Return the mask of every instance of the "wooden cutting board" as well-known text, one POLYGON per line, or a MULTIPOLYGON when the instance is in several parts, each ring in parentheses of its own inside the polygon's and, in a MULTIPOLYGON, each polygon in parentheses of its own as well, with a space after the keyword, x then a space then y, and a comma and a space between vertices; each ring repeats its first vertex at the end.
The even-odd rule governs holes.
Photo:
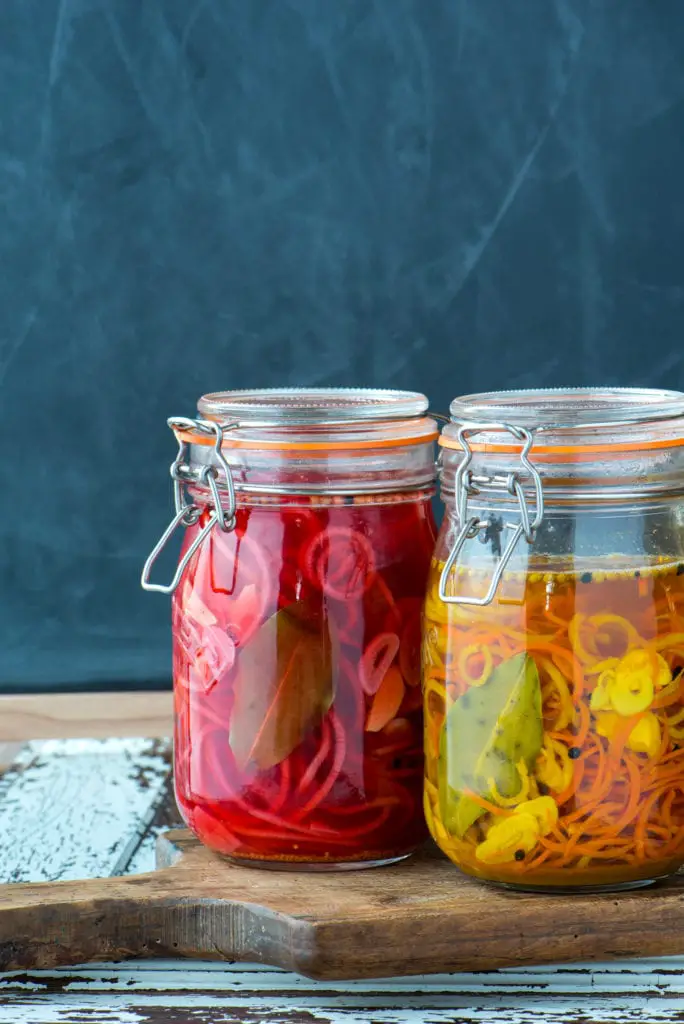
POLYGON ((463 877, 431 844, 412 860, 387 868, 327 874, 270 871, 234 866, 206 850, 185 830, 175 830, 159 837, 157 872, 137 876, 73 882, 9 885, 0 887, 0 971, 43 968, 101 960, 154 957, 210 958, 267 963, 320 979, 370 978, 645 956, 684 954, 684 876, 650 889, 621 894, 572 896, 511 893, 463 877))

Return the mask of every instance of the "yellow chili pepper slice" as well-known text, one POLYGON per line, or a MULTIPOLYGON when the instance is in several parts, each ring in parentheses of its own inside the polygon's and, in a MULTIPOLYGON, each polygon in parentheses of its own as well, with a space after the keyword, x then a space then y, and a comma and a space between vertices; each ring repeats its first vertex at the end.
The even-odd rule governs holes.
POLYGON ((596 715, 596 731, 598 735, 604 738, 611 739, 616 731, 619 727, 621 722, 620 716, 615 711, 602 711, 596 715))
MULTIPOLYGON (((661 726, 655 713, 649 712, 638 722, 631 731, 626 742, 627 747, 637 753, 644 753, 653 758, 660 750, 661 736, 661 726)), ((596 719, 596 730, 599 735, 608 739, 612 739, 616 731, 622 726, 623 719, 617 712, 600 712, 596 719)))
POLYGON ((521 850, 523 854, 531 851, 537 844, 540 832, 538 820, 533 814, 525 813, 515 813, 490 827, 486 840, 478 845, 475 852, 478 860, 486 864, 502 864, 516 859, 516 854, 521 850))
POLYGON ((641 650, 631 652, 619 661, 614 671, 614 678, 608 683, 607 690, 612 708, 622 716, 627 717, 647 710, 654 700, 655 690, 653 675, 653 664, 648 652, 641 650))
POLYGON ((642 648, 638 648, 629 652, 620 660, 615 668, 617 678, 624 676, 648 676, 656 687, 660 689, 670 683, 672 678, 670 669, 662 655, 656 651, 642 648))
POLYGON ((635 752, 646 754, 650 757, 655 757, 660 749, 661 741, 661 726, 655 714, 649 711, 636 725, 629 735, 627 746, 635 752))
POLYGON ((543 748, 536 762, 535 770, 537 779, 551 790, 555 792, 561 792, 565 790, 573 779, 573 767, 568 755, 568 751, 565 745, 558 741, 547 737, 543 748))
POLYGON ((545 835, 549 834, 558 821, 559 814, 557 805, 551 796, 542 796, 521 803, 516 810, 514 814, 532 814, 536 819, 539 827, 540 835, 545 835))
POLYGON ((590 706, 593 711, 610 710, 612 709, 609 687, 614 681, 615 677, 615 673, 613 669, 604 669, 599 676, 596 687, 591 695, 590 702, 590 706))

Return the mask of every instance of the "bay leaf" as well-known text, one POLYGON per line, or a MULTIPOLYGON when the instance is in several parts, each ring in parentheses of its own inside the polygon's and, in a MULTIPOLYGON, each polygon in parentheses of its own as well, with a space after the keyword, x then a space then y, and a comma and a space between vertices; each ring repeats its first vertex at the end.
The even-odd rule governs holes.
POLYGON ((333 702, 333 644, 325 622, 317 624, 315 615, 309 615, 301 602, 281 609, 264 622, 238 653, 234 686, 234 701, 230 724, 229 742, 239 768, 244 768, 252 764, 263 771, 284 761, 323 719, 333 702))
POLYGON ((530 770, 542 748, 543 738, 541 687, 537 668, 533 658, 522 652, 501 663, 482 686, 469 688, 450 708, 440 737, 440 769, 441 813, 446 828, 460 837, 485 813, 479 804, 467 795, 467 791, 490 800, 492 778, 500 794, 507 797, 513 796, 520 790, 521 780, 517 765, 523 761, 530 770))

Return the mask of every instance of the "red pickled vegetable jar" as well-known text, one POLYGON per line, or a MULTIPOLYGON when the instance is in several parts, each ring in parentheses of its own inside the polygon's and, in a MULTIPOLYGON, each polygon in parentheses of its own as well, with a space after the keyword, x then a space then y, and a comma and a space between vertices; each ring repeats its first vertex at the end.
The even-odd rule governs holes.
POLYGON ((316 869, 370 867, 407 857, 427 836, 421 806, 423 765, 420 672, 421 609, 436 535, 430 500, 435 474, 433 443, 437 433, 423 394, 365 389, 279 389, 214 393, 200 399, 198 419, 169 419, 180 446, 172 467, 177 514, 148 559, 141 579, 144 589, 173 593, 173 667, 175 706, 175 782, 177 801, 186 823, 203 843, 229 858, 254 865, 316 869), (185 532, 178 570, 169 586, 148 582, 153 563, 176 528, 183 525, 185 532))

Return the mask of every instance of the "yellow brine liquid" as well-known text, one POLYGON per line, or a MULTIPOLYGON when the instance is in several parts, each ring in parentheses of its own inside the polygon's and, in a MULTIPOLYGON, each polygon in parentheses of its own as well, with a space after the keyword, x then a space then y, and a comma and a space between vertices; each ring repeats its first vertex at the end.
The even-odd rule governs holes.
MULTIPOLYGON (((505 575, 491 605, 482 607, 443 603, 437 594, 442 565, 434 561, 425 613, 423 653, 426 762, 425 812, 433 837, 448 856, 468 874, 525 888, 619 887, 654 880, 677 870, 684 855, 684 564, 663 564, 641 568, 622 568, 606 559, 603 570, 586 566, 572 572, 542 571, 505 575)), ((451 574, 450 592, 480 596, 486 592, 490 577, 472 568, 451 574)))

